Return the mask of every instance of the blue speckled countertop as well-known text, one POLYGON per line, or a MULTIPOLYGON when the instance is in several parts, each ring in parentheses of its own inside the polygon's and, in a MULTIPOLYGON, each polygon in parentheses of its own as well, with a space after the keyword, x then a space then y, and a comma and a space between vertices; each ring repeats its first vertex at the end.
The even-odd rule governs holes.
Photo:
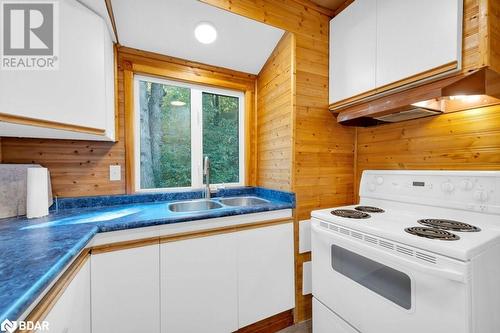
POLYGON ((158 193, 154 194, 122 195, 59 199, 57 212, 54 204, 48 217, 27 220, 25 217, 0 219, 0 322, 7 318, 11 320, 17 320, 97 233, 212 218, 292 208, 295 208, 295 197, 293 193, 250 187, 220 190, 215 198, 251 195, 265 199, 270 202, 259 206, 239 207, 224 207, 202 212, 175 213, 168 210, 166 202, 201 198, 202 191, 158 193))

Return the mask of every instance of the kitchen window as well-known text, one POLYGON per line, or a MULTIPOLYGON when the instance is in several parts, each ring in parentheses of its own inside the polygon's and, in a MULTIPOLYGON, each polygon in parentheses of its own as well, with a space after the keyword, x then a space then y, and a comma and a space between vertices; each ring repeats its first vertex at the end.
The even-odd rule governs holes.
POLYGON ((244 185, 244 123, 244 93, 228 90, 135 75, 135 178, 136 190, 143 191, 190 188, 201 188, 204 182, 202 166, 204 156, 210 157, 210 183, 214 185, 244 185))

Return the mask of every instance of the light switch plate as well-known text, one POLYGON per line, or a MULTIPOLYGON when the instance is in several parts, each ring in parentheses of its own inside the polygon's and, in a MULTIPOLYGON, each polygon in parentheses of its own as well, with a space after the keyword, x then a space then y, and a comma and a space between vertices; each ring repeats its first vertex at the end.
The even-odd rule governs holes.
POLYGON ((299 253, 303 253, 310 252, 311 250, 311 221, 309 220, 301 220, 303 221, 299 221, 299 253))
POLYGON ((121 166, 119 165, 110 165, 109 168, 109 177, 110 181, 120 181, 121 179, 121 166))
POLYGON ((312 263, 313 262, 309 261, 303 263, 302 278, 302 295, 307 295, 312 293, 312 263))

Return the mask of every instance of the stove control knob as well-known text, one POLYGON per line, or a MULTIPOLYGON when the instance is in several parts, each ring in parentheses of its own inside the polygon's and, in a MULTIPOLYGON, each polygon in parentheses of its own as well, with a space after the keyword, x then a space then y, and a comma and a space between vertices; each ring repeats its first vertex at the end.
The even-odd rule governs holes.
POLYGON ((474 192, 473 197, 474 195, 474 199, 480 202, 486 202, 489 198, 489 197, 487 192, 482 190, 477 190, 479 191, 474 192))
POLYGON ((384 181, 383 177, 380 176, 376 178, 376 182, 378 185, 382 185, 384 181))
POLYGON ((372 192, 376 190, 376 185, 373 183, 369 183, 368 190, 372 192))
POLYGON ((449 193, 453 192, 455 188, 453 184, 450 182, 444 182, 446 183, 442 183, 441 187, 443 191, 444 192, 449 193))
POLYGON ((462 190, 466 191, 470 191, 473 187, 473 183, 469 180, 466 179, 466 180, 461 181, 460 186, 462 190))

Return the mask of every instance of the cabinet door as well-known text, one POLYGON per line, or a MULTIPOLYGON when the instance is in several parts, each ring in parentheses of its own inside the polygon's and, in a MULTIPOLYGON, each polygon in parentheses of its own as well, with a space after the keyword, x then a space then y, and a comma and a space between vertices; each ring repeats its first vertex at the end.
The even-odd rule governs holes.
POLYGON ((75 276, 44 320, 49 323, 49 333, 91 333, 90 298, 90 261, 88 260, 75 276))
POLYGON ((92 255, 91 261, 92 305, 92 333, 101 333, 117 332, 124 333, 149 332, 154 333, 160 331, 160 319, 159 314, 160 310, 159 255, 159 244, 92 255))
POLYGON ((294 284, 294 256, 293 233, 293 222, 274 226, 248 230, 236 233, 237 237, 238 269, 238 315, 240 328, 287 310, 294 308, 295 301, 294 284))
MULTIPOLYGON (((107 27, 102 18, 74 0, 59 1, 59 35, 54 37, 59 40, 58 70, 50 70, 2 71, 0 78, 0 112, 14 116, 78 126, 82 126, 105 131, 108 139, 114 139, 114 114, 113 61, 112 44, 107 27)), ((4 135, 34 137, 72 138, 71 130, 47 132, 46 128, 31 127, 19 125, 19 131, 12 133, 15 129, 0 127, 4 135)), ((82 138, 82 133, 75 132, 74 138, 82 138)))
POLYGON ((461 0, 377 0, 377 16, 377 65, 376 80, 377 88, 400 80, 405 79, 456 61, 460 68, 462 36, 461 32, 462 10, 461 0))
POLYGON ((375 80, 376 54, 375 50, 376 44, 376 0, 356 0, 337 16, 330 21, 330 25, 329 98, 330 104, 356 95, 371 90, 375 88, 375 80))
POLYGON ((225 234, 166 243, 161 245, 161 305, 162 333, 174 332, 193 333, 205 332, 210 333, 216 333, 233 332, 237 330, 237 287, 235 241, 234 233, 225 234))

